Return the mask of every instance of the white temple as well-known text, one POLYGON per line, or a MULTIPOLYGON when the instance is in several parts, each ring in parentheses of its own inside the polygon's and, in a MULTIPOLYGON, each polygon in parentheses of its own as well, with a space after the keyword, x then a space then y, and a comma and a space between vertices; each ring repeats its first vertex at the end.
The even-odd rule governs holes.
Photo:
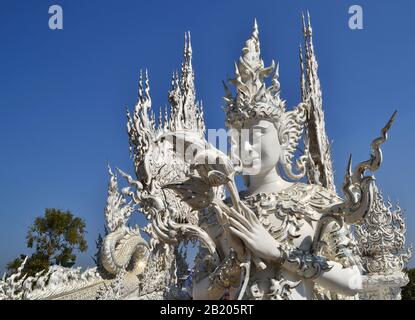
POLYGON ((97 240, 96 267, 85 270, 55 266, 33 277, 22 276, 23 264, 16 274, 0 280, 0 299, 99 299, 221 299, 225 294, 234 299, 386 299, 391 300, 400 299, 401 288, 409 281, 403 269, 411 256, 411 249, 405 249, 405 224, 400 207, 384 201, 373 175, 382 163, 381 145, 385 142, 395 114, 370 146, 370 158, 353 167, 350 159, 341 192, 336 194, 330 144, 325 128, 322 95, 310 21, 303 18, 304 45, 300 49, 300 84, 302 101, 294 108, 289 109, 281 97, 278 66, 265 67, 260 55, 259 29, 255 21, 252 34, 246 42, 230 85, 234 86, 234 92, 225 84, 226 126, 233 131, 231 142, 233 151, 228 157, 206 141, 202 104, 196 100, 190 33, 185 34, 184 56, 180 73, 174 72, 168 97, 170 108, 156 115, 152 108, 148 71, 140 74, 137 103, 131 113, 127 111, 127 128, 135 173, 130 175, 118 169, 116 174, 109 168, 108 198, 105 210, 105 235, 97 240), (185 249, 190 242, 199 246, 194 269, 189 271, 185 249), (130 227, 128 221, 132 214, 143 214, 149 223, 144 227, 130 227), (243 174, 247 190, 238 190, 234 180, 236 174, 243 174), (246 141, 239 135, 244 129, 254 135, 246 141), (119 189, 118 177, 125 180, 128 187, 119 189))

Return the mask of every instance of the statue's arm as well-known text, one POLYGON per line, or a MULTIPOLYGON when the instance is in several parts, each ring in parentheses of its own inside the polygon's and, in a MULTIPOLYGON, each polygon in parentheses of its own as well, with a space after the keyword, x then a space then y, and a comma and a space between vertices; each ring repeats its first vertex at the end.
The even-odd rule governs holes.
POLYGON ((281 243, 274 239, 261 223, 256 216, 245 204, 240 202, 241 213, 237 212, 233 209, 233 214, 230 218, 230 229, 231 233, 240 238, 254 255, 266 261, 273 261, 280 264, 284 268, 292 273, 296 274, 302 278, 313 281, 328 289, 344 295, 354 295, 361 288, 362 282, 359 268, 353 259, 354 253, 353 248, 353 244, 348 237, 349 233, 348 229, 339 225, 334 222, 328 225, 326 229, 329 236, 327 240, 331 242, 327 247, 333 250, 332 254, 325 253, 321 255, 317 252, 313 252, 311 247, 306 250, 297 248, 290 244, 281 243))
POLYGON ((324 245, 319 252, 304 252, 297 249, 293 250, 288 246, 281 246, 283 261, 283 267, 288 270, 301 276, 306 279, 310 279, 325 289, 344 295, 351 296, 359 292, 362 288, 361 262, 357 252, 357 248, 348 228, 344 224, 340 225, 333 221, 327 225, 326 235, 323 239, 324 245))
POLYGON ((322 287, 328 290, 344 295, 349 296, 353 296, 357 294, 362 288, 362 277, 361 273, 359 269, 356 265, 346 268, 338 262, 330 261, 329 260, 329 264, 332 268, 326 272, 324 272, 314 281, 322 287))
POLYGON ((305 271, 303 268, 306 264, 299 265, 301 264, 291 261, 292 262, 284 261, 283 267, 288 270, 299 275, 305 279, 312 279, 314 282, 327 290, 348 296, 352 296, 358 293, 362 288, 362 278, 361 273, 357 265, 355 265, 348 267, 344 267, 341 263, 329 260, 326 260, 325 263, 327 268, 319 270, 316 266, 309 265, 305 271))
MULTIPOLYGON (((345 236, 344 231, 348 231, 346 225, 360 224, 372 209, 376 191, 375 181, 373 175, 364 175, 367 171, 374 173, 380 166, 382 162, 382 156, 381 145, 387 140, 388 132, 391 127, 396 115, 396 111, 382 130, 380 137, 372 141, 371 148, 370 159, 359 164, 352 170, 351 156, 350 158, 343 185, 344 201, 329 208, 324 217, 321 218, 317 225, 313 245, 312 252, 319 252, 321 241, 328 227, 328 230, 332 229, 332 225, 338 223, 338 232, 327 232, 337 238, 328 245, 336 251, 348 250, 344 245, 345 236), (344 247, 338 248, 339 244, 344 247)), ((351 263, 345 260, 349 260, 357 259, 359 253, 350 251, 339 262, 334 259, 327 261, 328 268, 324 270, 315 278, 315 282, 329 290, 349 293, 348 295, 355 293, 362 288, 362 279, 358 260, 351 263)), ((288 263, 285 267, 295 269, 295 265, 288 263)), ((332 256, 338 256, 340 255, 336 252, 332 256)))

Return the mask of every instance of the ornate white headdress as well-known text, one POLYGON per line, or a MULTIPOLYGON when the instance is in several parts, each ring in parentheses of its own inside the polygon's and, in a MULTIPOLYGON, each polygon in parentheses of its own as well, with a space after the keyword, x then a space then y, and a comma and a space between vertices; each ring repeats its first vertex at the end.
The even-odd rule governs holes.
POLYGON ((278 138, 283 149, 280 162, 287 176, 292 179, 299 179, 303 177, 305 173, 305 157, 300 157, 297 161, 297 165, 299 173, 294 173, 292 164, 294 159, 294 154, 297 149, 307 118, 308 106, 303 103, 299 104, 293 111, 286 111, 285 106, 285 101, 280 98, 279 67, 273 60, 270 67, 265 67, 263 61, 260 56, 260 47, 258 26, 255 19, 252 35, 246 42, 242 52, 238 66, 235 62, 235 78, 229 81, 235 86, 237 91, 234 98, 225 83, 225 101, 226 123, 228 127, 235 128, 240 128, 245 120, 252 119, 262 119, 274 122, 279 132, 278 138), (273 73, 271 85, 267 87, 265 79, 273 73))
POLYGON ((226 114, 226 121, 228 126, 237 127, 245 120, 255 118, 264 118, 268 119, 272 118, 274 121, 278 121, 285 109, 285 101, 280 100, 279 68, 273 60, 271 66, 265 67, 263 61, 260 56, 260 47, 258 27, 255 19, 252 35, 246 42, 245 46, 242 50, 242 55, 239 60, 239 64, 235 64, 235 78, 229 81, 236 87, 237 91, 235 99, 225 84, 226 97, 225 98, 226 106, 225 110, 226 114), (264 80, 274 71, 271 86, 267 87, 264 80))

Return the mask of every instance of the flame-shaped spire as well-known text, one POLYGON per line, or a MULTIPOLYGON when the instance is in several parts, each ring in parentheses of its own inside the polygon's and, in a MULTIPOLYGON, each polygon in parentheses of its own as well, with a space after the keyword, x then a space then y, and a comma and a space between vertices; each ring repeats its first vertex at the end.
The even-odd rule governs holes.
POLYGON ((181 129, 194 130, 198 131, 203 136, 205 128, 202 114, 196 101, 196 95, 194 81, 194 73, 192 63, 192 49, 190 32, 186 32, 184 38, 183 61, 181 67, 181 74, 180 78, 177 72, 173 75, 172 84, 172 88, 169 94, 169 101, 171 105, 170 124, 170 130, 176 130, 181 129))
POLYGON ((242 50, 242 54, 239 60, 239 65, 235 65, 235 72, 237 77, 241 77, 242 84, 243 83, 257 86, 259 88, 264 75, 261 72, 264 67, 264 63, 260 56, 261 52, 260 47, 259 35, 259 31, 256 19, 255 19, 252 33, 250 38, 245 42, 245 46, 242 50))
MULTIPOLYGON (((194 74, 192 64, 192 54, 191 37, 189 32, 185 33, 184 58, 181 67, 181 77, 177 71, 173 73, 171 83, 171 89, 168 96, 171 107, 169 120, 169 113, 166 108, 163 115, 161 108, 157 116, 152 109, 148 71, 146 69, 143 77, 143 71, 140 70, 138 89, 138 99, 132 116, 127 109, 127 127, 130 143, 130 151, 135 160, 137 177, 142 176, 138 171, 145 156, 150 153, 153 144, 159 134, 166 131, 185 130, 193 130, 203 136, 205 131, 203 113, 196 101, 194 81, 194 74)), ((143 180, 144 184, 149 181, 143 180)), ((143 179, 149 178, 144 176, 143 179)))
POLYGON ((170 128, 168 129, 172 130, 176 128, 177 127, 176 123, 179 124, 180 122, 182 117, 181 112, 183 111, 179 107, 181 103, 181 91, 179 81, 179 77, 177 71, 174 71, 172 77, 171 85, 171 89, 168 94, 169 101, 171 105, 170 120, 170 128))
POLYGON ((279 72, 279 62, 276 66, 274 74, 272 78, 272 84, 269 89, 270 91, 274 96, 279 98, 280 96, 280 91, 279 72))
POLYGON ((159 110, 158 119, 157 128, 160 132, 163 128, 163 114, 162 109, 160 106, 159 110))
POLYGON ((135 124, 139 125, 144 128, 150 129, 150 121, 148 115, 149 110, 150 112, 151 104, 150 89, 148 73, 147 69, 143 80, 143 73, 140 69, 139 76, 138 93, 138 97, 136 105, 134 111, 134 120, 135 124), (144 82, 144 87, 142 86, 144 82))
POLYGON ((166 105, 164 108, 164 115, 163 128, 164 132, 165 130, 166 132, 170 125, 169 122, 169 117, 167 107, 166 105))
POLYGON ((259 31, 257 22, 256 18, 254 18, 254 22, 253 29, 252 33, 251 38, 256 46, 255 48, 258 53, 259 56, 260 52, 260 46, 259 35, 259 31))
POLYGON ((138 168, 146 153, 150 150, 152 141, 154 138, 155 133, 154 120, 154 114, 151 110, 150 86, 148 72, 146 69, 144 79, 142 70, 140 70, 138 88, 138 95, 137 102, 134 109, 133 117, 127 109, 127 131, 129 136, 130 148, 130 152, 134 159, 134 164, 135 162, 137 176, 139 176, 138 172, 138 168), (149 111, 152 115, 150 119, 149 115, 149 111))
POLYGON ((305 87, 305 73, 304 69, 303 52, 302 47, 300 44, 299 49, 300 68, 300 87, 301 91, 300 91, 302 99, 304 100, 305 94, 306 96, 305 87))
POLYGON ((233 126, 237 125, 244 119, 259 116, 265 118, 274 118, 276 121, 284 110, 284 103, 279 99, 280 85, 278 78, 280 69, 276 68, 271 85, 268 89, 264 80, 275 70, 275 63, 273 60, 270 67, 265 67, 261 55, 258 24, 255 18, 252 32, 250 38, 246 41, 238 64, 235 62, 235 78, 229 81, 237 88, 237 93, 234 99, 225 84, 225 101, 227 105, 226 109, 228 125, 233 126))
POLYGON ((194 108, 195 108, 195 102, 196 98, 195 95, 194 76, 192 64, 192 55, 191 36, 189 31, 185 35, 185 39, 184 60, 182 66, 181 84, 183 92, 183 96, 184 100, 183 105, 183 112, 184 122, 197 120, 194 117, 196 116, 194 108))
POLYGON ((302 26, 304 38, 304 55, 301 46, 299 50, 301 75, 300 83, 301 89, 302 101, 310 105, 310 110, 309 119, 307 125, 307 132, 305 139, 306 150, 308 150, 310 161, 314 164, 308 166, 309 169, 307 175, 310 183, 320 185, 335 191, 334 178, 331 156, 331 147, 326 133, 325 126, 322 97, 322 93, 318 73, 318 65, 313 46, 311 20, 309 12, 307 12, 307 23, 304 14, 302 14, 302 26))

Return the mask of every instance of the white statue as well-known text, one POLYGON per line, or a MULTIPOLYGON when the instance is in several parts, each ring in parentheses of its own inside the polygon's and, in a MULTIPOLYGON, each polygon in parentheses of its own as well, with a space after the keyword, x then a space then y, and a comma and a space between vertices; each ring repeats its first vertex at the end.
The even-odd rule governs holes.
MULTIPOLYGON (((267 69, 261 59, 257 25, 255 21, 253 33, 246 43, 232 82, 238 91, 234 98, 226 87, 226 119, 228 127, 233 129, 231 155, 244 176, 247 190, 237 195, 231 163, 217 150, 209 150, 196 157, 194 167, 196 171, 195 177, 200 176, 207 185, 217 188, 220 183, 226 185, 231 197, 227 206, 220 197, 213 197, 205 213, 207 221, 206 230, 215 243, 220 263, 206 263, 206 251, 200 250, 193 290, 193 299, 220 299, 226 292, 236 299, 301 299, 358 297, 358 293, 363 291, 363 284, 361 256, 349 226, 363 224, 368 213, 374 210, 376 190, 373 176, 365 176, 366 171, 376 172, 382 161, 380 146, 386 139, 386 135, 394 119, 395 113, 382 131, 382 136, 373 142, 371 148, 371 159, 358 165, 353 173, 350 161, 343 188, 345 195, 344 201, 338 197, 334 190, 330 156, 321 157, 330 149, 324 131, 324 120, 321 105, 321 91, 316 73, 317 69, 311 36, 312 32, 310 24, 304 26, 306 42, 306 71, 302 80, 303 102, 292 111, 285 111, 285 102, 280 99, 280 85, 278 79, 278 69, 273 62, 267 69), (304 129, 307 129, 305 143, 307 150, 296 162, 298 173, 294 173, 293 160, 304 129), (281 172, 290 180, 299 180, 307 174, 310 183, 293 182, 284 179, 281 172), (275 70, 271 84, 268 88, 264 79, 275 70), (321 152, 314 160, 310 148, 321 152), (316 114, 320 115, 319 120, 313 118, 316 114), (205 161, 216 157, 217 161, 205 161)), ((409 252, 398 258, 404 264, 410 256, 409 252)), ((403 276, 400 286, 406 282, 403 276)), ((193 186, 201 182, 196 180, 193 186)))
POLYGON ((119 190, 117 177, 111 170, 106 211, 106 235, 98 241, 97 267, 86 271, 56 267, 27 279, 22 275, 23 265, 16 274, 0 280, 0 299, 188 299, 190 293, 193 299, 220 299, 226 296, 232 299, 400 299, 400 288, 409 281, 402 270, 411 256, 410 248, 405 252, 405 227, 400 208, 391 212, 391 204, 385 205, 372 174, 380 167, 382 160, 381 145, 385 142, 395 114, 381 131, 381 136, 372 142, 370 159, 359 164, 353 170, 350 156, 342 190, 344 197, 338 196, 335 189, 329 141, 326 135, 320 85, 309 17, 306 24, 303 16, 304 50, 300 49, 301 85, 302 102, 289 111, 280 96, 279 69, 273 61, 270 67, 265 67, 260 55, 259 31, 255 21, 252 34, 245 44, 232 83, 236 88, 235 97, 225 84, 226 124, 230 132, 231 151, 228 156, 206 141, 202 105, 196 101, 190 34, 185 35, 184 59, 180 74, 174 72, 169 96, 170 110, 160 111, 158 119, 152 110, 148 73, 140 73, 138 100, 132 113, 128 112, 127 126, 136 179, 118 169, 128 186, 119 190), (184 247, 191 242, 200 244, 193 273, 189 275, 184 247), (129 227, 129 217, 137 212, 145 215, 149 223, 141 230, 149 236, 147 241, 141 235, 140 228, 129 227), (242 174, 247 189, 239 192, 235 180, 236 174, 242 174))
POLYGON ((241 155, 240 161, 247 187, 246 192, 241 193, 242 199, 231 208, 222 205, 215 207, 216 211, 211 213, 217 221, 210 226, 209 233, 215 236, 225 266, 202 271, 206 276, 199 276, 194 286, 194 299, 219 299, 226 289, 231 290, 234 297, 258 299, 312 299, 317 286, 337 294, 351 296, 356 295, 362 287, 360 264, 355 257, 356 249, 347 227, 332 221, 326 227, 325 232, 333 238, 334 247, 327 248, 335 254, 329 257, 313 251, 313 243, 317 237, 318 223, 328 210, 342 202, 334 192, 321 186, 288 181, 281 176, 280 167, 289 178, 297 179, 304 176, 306 164, 299 162, 300 174, 294 174, 292 166, 292 159, 310 109, 304 102, 292 111, 285 111, 285 102, 280 99, 280 90, 277 67, 270 87, 266 87, 264 79, 275 70, 274 64, 266 69, 261 59, 257 25, 255 23, 252 37, 247 41, 237 67, 234 83, 237 88, 236 98, 227 97, 227 125, 233 129, 242 132, 231 140, 235 143, 234 150, 239 150, 241 155), (239 292, 239 274, 244 272, 240 266, 246 259, 246 251, 252 253, 254 265, 249 269, 250 274, 247 292, 239 292), (274 289, 286 281, 284 297, 274 289), (229 271, 229 260, 233 260, 229 271))

